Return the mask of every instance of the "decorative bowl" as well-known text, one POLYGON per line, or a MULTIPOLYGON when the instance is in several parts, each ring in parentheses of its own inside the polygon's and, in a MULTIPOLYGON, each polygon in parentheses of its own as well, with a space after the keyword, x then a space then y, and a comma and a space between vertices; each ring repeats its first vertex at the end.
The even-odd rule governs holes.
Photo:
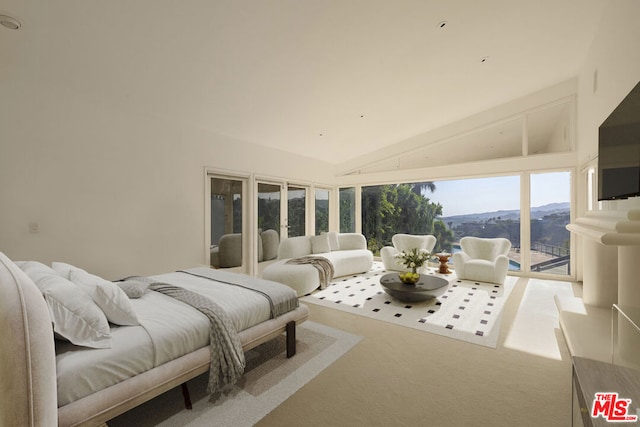
POLYGON ((420 275, 417 273, 406 272, 408 273, 403 273, 399 274, 399 277, 402 283, 412 285, 418 282, 420 275))

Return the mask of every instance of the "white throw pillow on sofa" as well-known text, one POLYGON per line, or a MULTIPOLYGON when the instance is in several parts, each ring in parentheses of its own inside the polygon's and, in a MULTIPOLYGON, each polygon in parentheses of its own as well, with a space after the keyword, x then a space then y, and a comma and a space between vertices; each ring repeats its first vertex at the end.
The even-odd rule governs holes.
POLYGON ((324 232, 321 234, 325 234, 328 236, 330 249, 331 251, 335 251, 340 250, 340 246, 339 242, 338 233, 334 231, 330 232, 324 232))
POLYGON ((67 340, 76 345, 94 348, 111 348, 111 338, 109 325, 105 315, 89 296, 83 292, 74 284, 63 277, 46 265, 33 261, 28 261, 21 265, 21 269, 30 277, 42 293, 49 309, 54 331, 59 337, 67 340))
POLYGON ((326 253, 331 251, 329 240, 328 236, 325 234, 317 236, 312 236, 310 237, 312 249, 312 254, 326 253))
POLYGON ((117 284, 101 278, 101 277, 91 274, 82 269, 69 264, 59 262, 51 263, 55 271, 56 271, 70 280, 91 297, 96 304, 100 307, 110 322, 117 325, 128 326, 135 326, 140 324, 131 302, 127 295, 117 284))

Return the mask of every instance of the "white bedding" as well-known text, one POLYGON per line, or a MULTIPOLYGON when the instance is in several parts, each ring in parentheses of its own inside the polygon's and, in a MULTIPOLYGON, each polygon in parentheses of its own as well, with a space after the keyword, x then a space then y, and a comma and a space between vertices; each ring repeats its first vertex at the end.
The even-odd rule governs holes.
POLYGON ((157 281, 173 284, 195 292, 200 293, 210 298, 222 307, 230 316, 238 332, 257 324, 270 318, 270 305, 267 299, 258 293, 250 291, 238 286, 234 286, 179 272, 174 272, 151 277, 157 281))
MULTIPOLYGON (((141 326, 111 326, 112 349, 92 349, 75 346, 67 342, 56 341, 58 392, 58 406, 64 405, 188 353, 208 345, 209 339, 209 321, 206 316, 186 304, 150 290, 141 298, 131 300, 141 326)), ((152 276, 155 280, 176 285, 206 295, 222 307, 230 316, 238 332, 269 319, 270 315, 270 304, 264 296, 246 289, 178 272, 152 276)))

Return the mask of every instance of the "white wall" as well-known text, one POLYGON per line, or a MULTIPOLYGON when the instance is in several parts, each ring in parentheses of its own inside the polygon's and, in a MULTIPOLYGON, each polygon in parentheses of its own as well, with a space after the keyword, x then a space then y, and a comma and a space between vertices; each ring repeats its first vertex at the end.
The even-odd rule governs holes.
MULTIPOLYGON (((575 122, 572 118, 570 113, 568 111, 564 120, 560 120, 557 125, 554 129, 549 142, 546 147, 546 152, 550 153, 557 152, 562 152, 569 145, 569 141, 567 141, 571 134, 570 127, 575 126, 575 122)), ((575 106, 572 107, 575 109, 575 106)))
MULTIPOLYGON (((640 80, 640 49, 638 45, 640 38, 640 2, 636 0, 614 0, 606 3, 600 26, 584 64, 579 73, 578 112, 577 127, 579 160, 582 165, 595 164, 598 148, 598 127, 628 93, 640 80), (597 73, 597 82, 594 90, 594 78, 597 73)), ((602 203, 602 209, 626 209, 632 207, 640 207, 640 197, 624 201, 602 203)), ((580 180, 578 214, 582 215, 586 206, 586 192, 585 179, 580 180)))
MULTIPOLYGON (((587 167, 597 167, 598 143, 598 128, 618 104, 640 80, 640 50, 637 45, 640 38, 640 3, 636 0, 615 0, 606 3, 601 22, 586 59, 579 73, 577 128, 578 156, 582 173, 578 176, 577 191, 576 216, 583 216, 587 209, 587 188, 586 173, 587 167)), ((628 209, 632 207, 640 208, 640 198, 634 198, 624 201, 602 202, 595 209, 609 210, 628 209)), ((576 265, 578 281, 583 279, 583 262, 582 237, 577 237, 577 261, 576 265)))
POLYGON ((211 133, 185 124, 127 109, 127 105, 112 105, 58 88, 40 86, 32 80, 16 78, 0 82, 0 250, 14 260, 33 259, 47 263, 54 260, 67 261, 111 279, 131 274, 153 274, 204 263, 205 227, 204 166, 331 184, 331 166, 310 159, 272 150, 211 133), (39 224, 39 233, 30 233, 29 223, 39 224))

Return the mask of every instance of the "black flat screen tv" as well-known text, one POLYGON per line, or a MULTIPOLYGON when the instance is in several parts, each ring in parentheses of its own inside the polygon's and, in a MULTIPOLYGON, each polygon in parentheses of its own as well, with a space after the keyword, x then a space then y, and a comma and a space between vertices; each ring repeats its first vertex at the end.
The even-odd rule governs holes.
POLYGON ((631 197, 640 196, 640 84, 639 82, 599 127, 598 178, 598 200, 608 200, 625 199, 631 197))

